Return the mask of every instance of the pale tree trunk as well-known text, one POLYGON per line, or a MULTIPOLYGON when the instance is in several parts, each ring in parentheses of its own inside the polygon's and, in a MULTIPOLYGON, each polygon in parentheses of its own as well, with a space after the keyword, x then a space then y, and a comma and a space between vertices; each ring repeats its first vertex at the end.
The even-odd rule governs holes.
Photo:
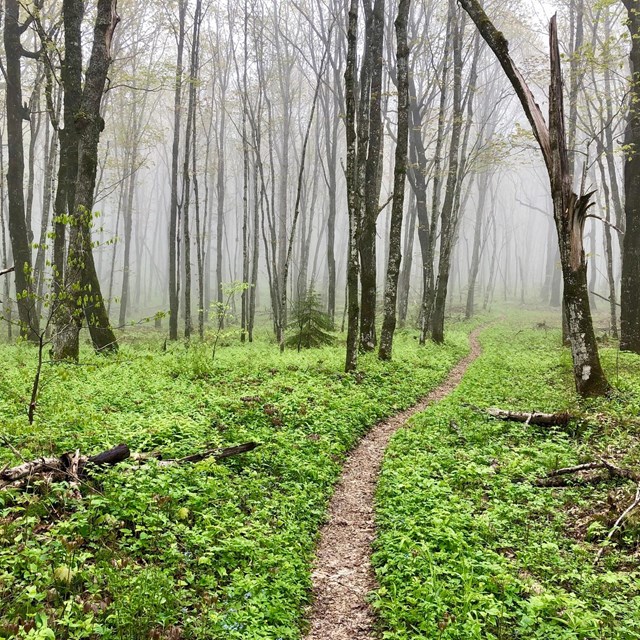
MULTIPOLYGON (((9 267, 9 258, 7 244, 5 218, 5 182, 3 140, 2 130, 0 127, 0 231, 2 242, 2 270, 7 270, 9 267)), ((7 323, 7 336, 10 341, 12 337, 12 307, 10 297, 10 285, 9 278, 5 277, 3 283, 4 293, 2 301, 3 307, 3 318, 7 323)))
POLYGON ((405 230, 405 239, 403 251, 403 259, 399 281, 398 298, 398 320, 401 327, 406 323, 409 301, 411 281, 411 275, 413 263, 413 251, 415 235, 416 219, 416 207, 415 198, 411 198, 408 207, 408 218, 405 230))
POLYGON ((490 174, 486 169, 478 182, 478 201, 476 211, 471 262, 470 264, 468 288, 465 311, 465 317, 468 319, 474 315, 475 307, 475 296, 476 282, 479 270, 482 251, 483 223, 487 191, 488 191, 490 174))
POLYGON ((398 286, 401 258, 402 224, 408 151, 409 104, 408 67, 409 48, 407 36, 407 24, 410 7, 410 0, 400 0, 395 24, 397 43, 397 55, 398 119, 394 171, 394 186, 389 238, 389 252, 384 299, 384 316, 380 340, 379 357, 382 361, 391 359, 393 340, 396 324, 396 313, 398 286))
POLYGON ((604 247, 606 262, 606 270, 609 289, 609 309, 611 334, 616 340, 619 336, 617 318, 618 311, 617 306, 616 281, 614 274, 613 259, 613 246, 611 230, 611 208, 610 191, 605 172, 605 170, 600 153, 597 159, 602 183, 604 204, 600 208, 604 210, 605 217, 604 234, 604 247))
POLYGON ((550 121, 548 126, 531 92, 509 54, 508 43, 487 16, 478 0, 459 0, 462 5, 472 18, 480 32, 495 54, 518 95, 544 157, 550 181, 564 282, 564 301, 574 369, 574 379, 578 393, 583 396, 599 396, 608 393, 610 389, 601 366, 592 322, 587 285, 587 274, 583 243, 584 225, 592 194, 576 195, 572 188, 572 179, 569 173, 565 128, 560 61, 555 16, 550 23, 550 63, 551 72, 549 117, 550 121))
POLYGON ((325 50, 318 75, 309 118, 303 141, 300 159, 300 163, 298 175, 296 197, 289 235, 285 260, 283 265, 282 280, 282 284, 277 331, 277 338, 280 348, 280 352, 284 351, 285 343, 284 337, 286 316, 288 275, 290 267, 297 225, 300 215, 306 155, 311 129, 319 95, 327 52, 325 50))
POLYGON ((61 110, 61 100, 62 94, 58 90, 55 107, 53 105, 53 98, 48 106, 55 126, 51 127, 49 120, 45 120, 45 155, 44 159, 45 169, 43 183, 42 207, 40 233, 40 238, 36 255, 35 268, 37 281, 36 297, 39 317, 42 308, 45 279, 45 265, 46 249, 54 184, 53 184, 59 140, 57 128, 61 110))

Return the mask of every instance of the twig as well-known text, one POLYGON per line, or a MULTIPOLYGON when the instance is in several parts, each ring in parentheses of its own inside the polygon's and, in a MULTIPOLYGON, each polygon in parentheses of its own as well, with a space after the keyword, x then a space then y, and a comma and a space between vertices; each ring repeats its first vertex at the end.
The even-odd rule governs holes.
POLYGON ((0 276, 5 275, 9 273, 14 272, 15 268, 15 266, 11 266, 13 267, 10 267, 1 271, 0 272, 0 276))
POLYGON ((637 486, 636 492, 634 500, 618 518, 607 536, 594 561, 594 567, 598 564, 604 553, 607 547, 607 546, 615 532, 619 529, 624 521, 629 515, 634 510, 640 505, 640 481, 637 486))

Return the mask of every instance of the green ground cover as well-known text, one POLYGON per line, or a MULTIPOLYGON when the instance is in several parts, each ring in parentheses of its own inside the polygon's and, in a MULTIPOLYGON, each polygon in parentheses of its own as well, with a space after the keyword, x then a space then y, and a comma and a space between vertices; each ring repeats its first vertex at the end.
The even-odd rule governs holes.
POLYGON ((517 639, 572 640, 592 639, 621 640, 640 638, 640 518, 633 516, 596 568, 593 564, 600 545, 618 515, 634 499, 635 483, 606 477, 600 482, 585 485, 569 479, 570 487, 536 487, 536 479, 556 469, 605 456, 637 470, 640 454, 640 357, 618 353, 612 348, 603 350, 603 358, 610 381, 619 388, 612 400, 578 401, 573 391, 569 352, 559 348, 559 331, 532 330, 530 322, 516 326, 495 326, 482 334, 483 354, 471 367, 456 392, 414 419, 412 429, 397 432, 388 448, 377 495, 378 538, 374 560, 380 587, 373 597, 385 639, 513 640, 517 639), (534 427, 491 419, 481 409, 491 406, 523 411, 554 411, 566 409, 582 416, 567 429, 534 427))
POLYGON ((419 348, 412 333, 399 333, 392 363, 380 364, 373 354, 362 359, 359 373, 343 375, 344 346, 279 354, 275 345, 262 341, 249 345, 220 347, 212 363, 210 347, 198 344, 172 345, 163 353, 161 338, 126 334, 118 357, 105 359, 83 351, 81 366, 45 365, 35 424, 28 426, 26 408, 35 369, 35 350, 24 345, 0 346, 0 433, 5 440, 0 449, 0 467, 19 462, 11 447, 26 459, 78 449, 91 455, 124 441, 135 451, 158 451, 165 457, 179 457, 205 449, 256 440, 263 446, 241 457, 164 469, 152 463, 138 469, 123 464, 94 478, 77 501, 63 485, 40 491, 0 493, 0 638, 162 638, 297 639, 310 586, 309 565, 319 525, 345 454, 374 421, 407 406, 436 385, 467 351, 468 326, 451 327, 445 345, 419 348))

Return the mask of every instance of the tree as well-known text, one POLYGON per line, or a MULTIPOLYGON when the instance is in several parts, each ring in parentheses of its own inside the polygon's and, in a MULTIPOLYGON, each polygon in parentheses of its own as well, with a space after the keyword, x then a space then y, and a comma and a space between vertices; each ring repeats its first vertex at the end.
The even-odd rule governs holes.
POLYGON ((549 126, 545 121, 531 91, 510 56, 508 42, 489 19, 478 0, 460 0, 461 4, 473 20, 482 36, 497 57, 507 77, 516 91, 543 155, 550 182, 564 284, 564 300, 569 338, 571 347, 576 388, 581 396, 598 396, 606 394, 610 388, 601 366, 590 310, 587 282, 587 268, 583 245, 583 232, 592 193, 578 195, 574 193, 570 173, 566 138, 559 48, 558 43, 556 17, 551 18, 549 29, 550 45, 550 73, 549 126))
POLYGON ((407 37, 407 23, 411 0, 399 0, 398 13, 395 23, 397 43, 397 55, 398 117, 394 172, 394 187, 389 239, 389 252, 386 283, 384 297, 384 317, 381 334, 379 356, 383 360, 390 360, 392 353, 393 337, 396 325, 396 312, 398 293, 398 282, 401 259, 402 222, 407 164, 409 120, 409 91, 408 68, 409 47, 407 37))
POLYGON ((346 302, 348 323, 347 328, 346 360, 345 372, 353 371, 357 368, 358 354, 358 333, 360 314, 360 309, 358 297, 360 264, 358 254, 359 232, 360 228, 361 182, 358 172, 356 122, 356 104, 357 40, 359 12, 359 0, 350 0, 347 34, 347 50, 345 74, 345 96, 346 164, 346 172, 349 230, 347 265, 347 298, 346 302))
MULTIPOLYGON (((116 0, 98 0, 94 29, 92 50, 83 88, 81 85, 82 53, 81 30, 83 3, 76 0, 64 0, 65 62, 67 69, 64 80, 65 96, 65 129, 72 122, 76 132, 74 145, 65 144, 60 150, 76 156, 77 160, 65 163, 67 167, 75 165, 77 169, 72 199, 67 189, 67 196, 70 207, 69 221, 70 225, 69 245, 64 276, 65 290, 56 292, 65 299, 57 318, 53 346, 53 359, 79 359, 79 334, 84 314, 88 324, 94 348, 99 351, 115 351, 118 347, 101 293, 92 252, 91 231, 99 138, 105 125, 100 110, 111 59, 111 45, 114 32, 119 19, 116 0), (66 99, 68 92, 74 98, 68 103, 66 99), (66 113, 71 108, 71 114, 66 113)), ((69 180, 74 177, 71 173, 64 178, 69 180)))
POLYGON ((39 54, 26 51, 22 46, 21 37, 29 23, 20 24, 20 4, 18 0, 5 0, 4 40, 6 64, 6 106, 8 157, 7 178, 9 235, 16 268, 14 272, 18 312, 20 322, 21 334, 36 343, 38 339, 38 318, 35 312, 31 250, 30 244, 32 231, 28 228, 25 215, 24 178, 23 119, 30 120, 28 107, 23 105, 22 94, 21 60, 22 56, 37 57, 39 54))
POLYGON ((293 331, 286 339, 286 345, 299 351, 303 348, 310 349, 334 343, 334 337, 329 333, 332 329, 332 322, 330 316, 322 310, 320 297, 311 286, 294 304, 292 314, 292 319, 288 326, 293 331))
POLYGON ((640 277, 640 3, 636 0, 622 0, 628 12, 628 27, 631 34, 631 50, 630 55, 631 81, 629 95, 629 107, 625 137, 625 163, 624 167, 625 213, 626 221, 623 245, 623 257, 621 287, 621 297, 620 348, 640 354, 640 277))
POLYGON ((182 81, 185 38, 186 6, 186 0, 179 0, 178 9, 177 58, 174 86, 174 112, 173 137, 171 163, 171 187, 169 225, 169 303, 170 307, 169 336, 170 340, 177 340, 178 335, 179 293, 180 289, 179 278, 179 248, 178 178, 178 167, 180 147, 180 135, 182 100, 182 81))

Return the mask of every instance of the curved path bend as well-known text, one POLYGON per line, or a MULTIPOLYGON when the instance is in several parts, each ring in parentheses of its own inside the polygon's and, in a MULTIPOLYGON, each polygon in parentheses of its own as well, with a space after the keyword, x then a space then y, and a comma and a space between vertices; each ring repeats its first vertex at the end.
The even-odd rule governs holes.
POLYGON ((374 494, 385 450, 393 433, 405 425, 408 419, 446 396, 458 385, 471 362, 480 355, 479 328, 470 334, 470 353, 451 370, 444 382, 413 406, 379 423, 370 430, 348 457, 341 476, 329 505, 327 522, 321 529, 312 576, 313 586, 313 602, 308 614, 309 630, 304 640, 373 640, 376 636, 374 630, 375 616, 366 599, 368 593, 377 588, 370 561, 371 545, 375 536, 374 511, 374 494))

